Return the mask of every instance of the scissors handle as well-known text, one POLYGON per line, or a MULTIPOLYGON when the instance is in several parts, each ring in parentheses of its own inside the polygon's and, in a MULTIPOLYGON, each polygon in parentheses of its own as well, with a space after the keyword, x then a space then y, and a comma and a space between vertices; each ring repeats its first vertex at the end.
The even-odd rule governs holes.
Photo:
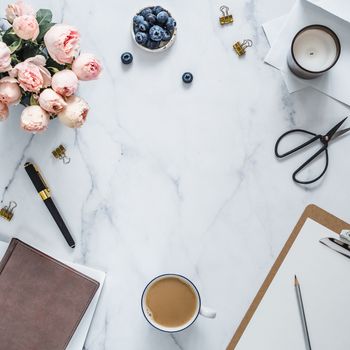
POLYGON ((305 147, 306 147, 317 140, 321 139, 322 136, 302 129, 295 129, 287 132, 280 136, 277 141, 275 145, 275 153, 276 157, 281 158, 287 157, 288 156, 300 150, 305 147), (279 153, 278 150, 279 145, 282 140, 283 139, 287 136, 292 133, 296 133, 298 132, 303 133, 314 136, 309 140, 294 148, 282 154, 279 153))
POLYGON ((328 145, 323 145, 318 151, 305 162, 294 172, 292 177, 294 181, 300 184, 309 184, 313 183, 317 181, 324 175, 327 170, 329 161, 327 146, 328 145), (320 155, 323 153, 324 151, 326 156, 326 161, 325 166, 322 172, 315 178, 311 180, 306 181, 298 180, 297 177, 298 173, 308 166, 308 165, 320 155))

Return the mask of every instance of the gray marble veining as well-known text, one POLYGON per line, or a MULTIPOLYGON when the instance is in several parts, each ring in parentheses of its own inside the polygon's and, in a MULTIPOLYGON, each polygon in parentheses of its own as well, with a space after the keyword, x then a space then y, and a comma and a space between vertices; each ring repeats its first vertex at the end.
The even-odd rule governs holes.
MULTIPOLYGON (((227 2, 235 18, 233 26, 221 27, 218 23, 220 2, 210 0, 177 1, 163 0, 161 5, 169 9, 177 19, 179 31, 177 42, 169 51, 158 55, 148 54, 136 48, 130 37, 130 21, 135 12, 146 4, 142 1, 32 0, 32 6, 51 8, 55 19, 75 25, 81 31, 83 51, 92 51, 100 57, 105 68, 101 80, 86 84, 81 83, 79 94, 89 102, 91 109, 87 124, 78 131, 67 129, 54 120, 45 134, 32 136, 18 129, 21 107, 14 108, 8 121, 0 125, 0 198, 5 201, 16 200, 19 205, 12 223, 0 221, 1 237, 9 238, 13 236, 67 259, 105 270, 107 274, 106 284, 84 350, 217 350, 225 348, 264 278, 305 206, 313 202, 349 221, 348 203, 350 163, 345 154, 350 145, 350 137, 330 146, 330 169, 322 181, 314 187, 297 187, 291 180, 291 172, 303 159, 302 155, 285 162, 276 161, 273 152, 274 142, 281 133, 296 126, 322 133, 350 111, 346 107, 313 90, 306 90, 289 96, 278 71, 264 64, 263 59, 269 48, 261 27, 262 23, 287 12, 292 7, 293 0, 275 1, 270 0, 227 2), (140 308, 140 299, 143 288, 151 278, 166 271, 185 274, 198 286, 204 303, 216 309, 218 314, 215 320, 201 319, 190 329, 175 335, 159 333, 144 321, 140 308), (22 169, 27 158, 38 162, 52 189, 53 195, 77 242, 77 249, 70 251, 22 169), (73 161, 66 166, 52 158, 50 151, 64 142, 73 161), (240 60, 233 51, 232 43, 251 37, 255 45, 240 60), (132 51, 135 60, 129 68, 121 65, 120 56, 123 51, 132 51), (192 86, 184 88, 180 77, 185 70, 195 74, 192 86)), ((3 0, 0 7, 2 12, 7 2, 3 0)))

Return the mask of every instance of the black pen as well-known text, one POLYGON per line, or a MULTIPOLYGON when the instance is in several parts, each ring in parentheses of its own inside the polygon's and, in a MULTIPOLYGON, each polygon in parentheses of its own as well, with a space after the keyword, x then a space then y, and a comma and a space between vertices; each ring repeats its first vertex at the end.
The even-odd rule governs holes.
POLYGON ((49 189, 42 177, 38 169, 35 165, 30 162, 26 162, 24 166, 26 171, 38 193, 48 209, 59 228, 68 244, 71 248, 75 248, 75 243, 67 227, 57 209, 51 197, 51 194, 49 189))

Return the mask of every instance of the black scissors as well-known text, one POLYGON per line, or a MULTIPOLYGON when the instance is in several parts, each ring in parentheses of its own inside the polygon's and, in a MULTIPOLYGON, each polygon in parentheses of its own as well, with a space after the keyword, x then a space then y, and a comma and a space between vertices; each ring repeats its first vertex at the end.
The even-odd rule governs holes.
POLYGON ((317 181, 324 175, 327 170, 328 166, 328 145, 330 141, 332 141, 350 130, 350 128, 343 129, 338 131, 338 130, 345 121, 347 117, 337 124, 324 135, 320 135, 301 129, 297 129, 291 130, 287 132, 280 136, 275 145, 275 155, 279 158, 283 158, 288 156, 308 146, 319 139, 322 145, 321 148, 298 168, 297 168, 292 177, 294 181, 300 184, 309 184, 313 183, 317 181), (314 160, 324 152, 325 153, 326 159, 325 167, 319 176, 311 180, 305 181, 298 180, 297 177, 298 173, 304 169, 314 160), (282 139, 288 135, 293 133, 304 133, 313 136, 311 139, 300 145, 282 154, 278 153, 278 147, 282 139))

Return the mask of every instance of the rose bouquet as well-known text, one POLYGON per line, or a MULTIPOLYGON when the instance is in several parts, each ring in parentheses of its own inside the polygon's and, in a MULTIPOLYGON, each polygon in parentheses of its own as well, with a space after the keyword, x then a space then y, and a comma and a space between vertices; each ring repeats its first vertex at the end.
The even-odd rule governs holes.
POLYGON ((102 69, 100 62, 93 54, 85 53, 80 53, 80 34, 72 25, 52 23, 52 12, 46 8, 35 12, 32 7, 22 1, 17 1, 16 3, 8 5, 6 9, 6 22, 0 27, 0 120, 6 120, 9 113, 8 106, 19 103, 26 106, 21 115, 21 127, 30 132, 40 132, 46 130, 50 119, 57 117, 65 125, 72 128, 77 128, 84 124, 90 107, 82 98, 75 95, 80 81, 97 79, 102 69))

